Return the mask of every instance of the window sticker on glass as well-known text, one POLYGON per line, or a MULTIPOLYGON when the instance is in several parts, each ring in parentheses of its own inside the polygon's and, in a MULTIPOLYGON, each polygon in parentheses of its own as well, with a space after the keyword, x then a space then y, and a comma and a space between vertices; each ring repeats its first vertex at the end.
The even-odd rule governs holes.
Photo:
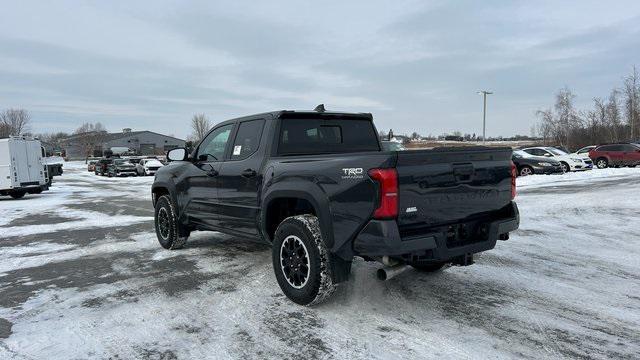
POLYGON ((238 146, 235 146, 233 151, 233 155, 236 156, 241 154, 242 146, 240 145, 236 145, 238 146))

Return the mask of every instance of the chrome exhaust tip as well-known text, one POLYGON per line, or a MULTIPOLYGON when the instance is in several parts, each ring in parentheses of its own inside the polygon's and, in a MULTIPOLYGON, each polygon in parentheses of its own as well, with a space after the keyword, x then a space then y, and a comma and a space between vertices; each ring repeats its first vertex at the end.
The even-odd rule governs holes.
POLYGON ((390 279, 402 273, 408 269, 410 265, 403 264, 399 264, 391 267, 385 267, 378 269, 376 273, 379 280, 385 281, 390 279))

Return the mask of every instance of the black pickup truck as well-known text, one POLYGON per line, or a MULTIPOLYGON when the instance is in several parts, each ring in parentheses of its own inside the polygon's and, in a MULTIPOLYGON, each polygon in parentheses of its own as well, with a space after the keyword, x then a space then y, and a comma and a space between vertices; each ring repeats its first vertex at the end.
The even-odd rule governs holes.
POLYGON ((191 153, 179 147, 168 152, 169 165, 158 170, 152 188, 157 238, 165 249, 181 248, 192 230, 213 230, 241 237, 260 238, 272 245, 273 268, 281 289, 294 302, 305 305, 319 303, 332 293, 337 283, 348 280, 353 256, 380 261, 394 268, 412 266, 421 271, 436 271, 448 264, 469 265, 473 263, 473 254, 494 248, 497 240, 506 240, 519 224, 519 215, 515 202, 515 173, 510 148, 471 147, 408 151, 382 151, 371 114, 315 111, 278 111, 239 118, 217 124, 191 153))

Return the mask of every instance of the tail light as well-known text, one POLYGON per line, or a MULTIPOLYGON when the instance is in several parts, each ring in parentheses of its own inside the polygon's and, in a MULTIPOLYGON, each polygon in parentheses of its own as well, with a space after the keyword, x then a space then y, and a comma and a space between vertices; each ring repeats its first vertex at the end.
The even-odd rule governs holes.
POLYGON ((511 197, 513 200, 516 196, 516 182, 517 172, 517 168, 513 161, 511 161, 511 197))
POLYGON ((378 207, 374 212, 373 217, 376 219, 389 219, 396 218, 398 214, 398 178, 396 168, 383 168, 381 169, 372 169, 368 171, 369 176, 374 180, 378 182, 380 186, 378 207))

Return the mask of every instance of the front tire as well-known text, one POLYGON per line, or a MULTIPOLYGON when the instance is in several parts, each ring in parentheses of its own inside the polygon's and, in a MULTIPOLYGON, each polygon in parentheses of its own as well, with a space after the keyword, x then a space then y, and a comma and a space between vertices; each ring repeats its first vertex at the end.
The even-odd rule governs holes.
POLYGON ((13 191, 8 194, 14 199, 19 199, 25 196, 26 192, 22 191, 13 191))
POLYGON ((156 234, 160 244, 163 248, 173 250, 182 248, 186 242, 189 234, 181 233, 181 225, 178 223, 177 216, 174 205, 168 195, 163 195, 157 199, 155 210, 155 224, 156 234))
POLYGON ((524 166, 520 169, 519 174, 521 176, 526 176, 533 175, 534 173, 533 168, 532 168, 529 166, 524 166))
POLYGON ((563 173, 567 173, 570 172, 570 166, 565 162, 561 162, 561 166, 563 173))
POLYGON ((285 295, 294 302, 301 305, 313 305, 321 303, 330 297, 337 286, 333 283, 330 260, 330 255, 322 237, 318 220, 316 216, 307 214, 288 217, 282 221, 276 230, 272 247, 272 259, 274 271, 279 285, 285 295))

